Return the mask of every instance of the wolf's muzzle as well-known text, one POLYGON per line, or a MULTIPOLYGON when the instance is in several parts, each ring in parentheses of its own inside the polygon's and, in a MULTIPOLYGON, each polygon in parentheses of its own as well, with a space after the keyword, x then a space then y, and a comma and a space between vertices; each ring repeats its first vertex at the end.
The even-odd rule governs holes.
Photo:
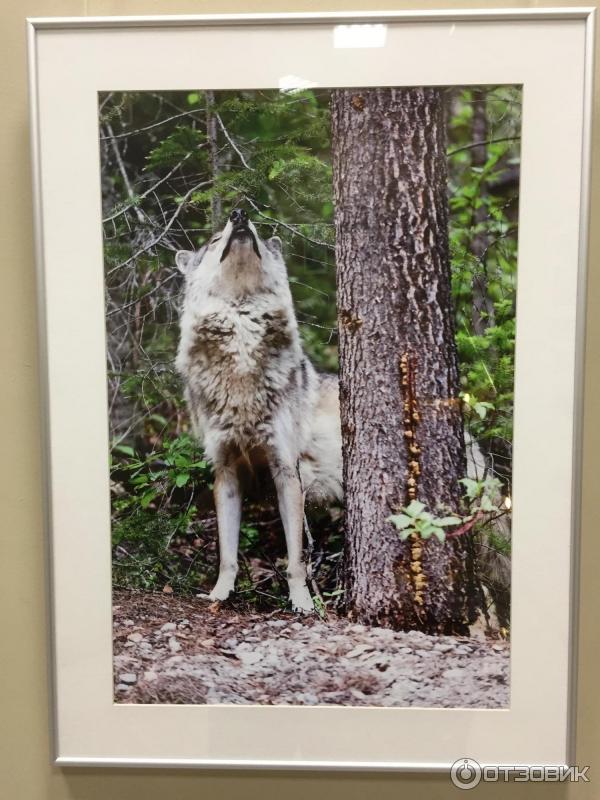
POLYGON ((248 216, 247 212, 242 209, 236 209, 232 211, 229 218, 234 228, 238 226, 248 226, 248 216))
POLYGON ((221 255, 220 262, 223 262, 229 254, 233 240, 251 240, 255 254, 260 259, 261 257, 256 238, 249 226, 249 220, 247 212, 242 209, 235 209, 230 215, 230 221, 232 224, 232 228, 230 236, 221 255))

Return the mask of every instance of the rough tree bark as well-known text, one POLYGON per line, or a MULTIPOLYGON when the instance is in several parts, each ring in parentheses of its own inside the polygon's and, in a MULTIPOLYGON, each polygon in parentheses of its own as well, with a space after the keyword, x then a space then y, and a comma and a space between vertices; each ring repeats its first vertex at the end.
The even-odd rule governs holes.
POLYGON ((331 96, 340 359, 340 373, 346 517, 345 573, 346 603, 351 617, 361 622, 429 632, 466 633, 469 620, 469 562, 463 536, 445 540, 412 538, 403 543, 387 517, 416 497, 432 512, 459 509, 461 492, 458 480, 465 475, 465 454, 449 271, 445 114, 441 91, 426 89, 335 90, 331 96))

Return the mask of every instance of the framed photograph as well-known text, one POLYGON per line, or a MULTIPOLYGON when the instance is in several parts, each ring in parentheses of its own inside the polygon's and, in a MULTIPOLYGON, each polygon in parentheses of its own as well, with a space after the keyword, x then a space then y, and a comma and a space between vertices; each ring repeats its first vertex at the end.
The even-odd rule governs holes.
POLYGON ((593 11, 585 9, 495 11, 49 19, 29 20, 32 149, 46 440, 47 526, 55 762, 61 766, 124 765, 440 770, 469 759, 483 766, 568 766, 573 758, 573 711, 583 325, 587 225, 593 11))

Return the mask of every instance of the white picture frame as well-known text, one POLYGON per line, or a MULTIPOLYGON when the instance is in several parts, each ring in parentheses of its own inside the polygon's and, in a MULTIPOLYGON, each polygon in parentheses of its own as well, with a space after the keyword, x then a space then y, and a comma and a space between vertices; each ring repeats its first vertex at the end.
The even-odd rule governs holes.
POLYGON ((55 763, 61 766, 138 766, 317 769, 446 770, 459 758, 471 757, 483 765, 567 765, 573 760, 580 438, 594 10, 562 9, 168 17, 57 18, 28 20, 31 105, 31 131, 46 462, 46 511, 49 575, 49 627, 55 763), (271 87, 290 74, 322 86, 514 84, 524 85, 515 397, 514 534, 511 706, 504 710, 462 709, 114 705, 111 662, 110 541, 100 185, 97 122, 97 92, 105 90, 271 87), (335 47, 336 32, 349 25, 376 25, 387 34, 382 47, 335 47), (552 448, 547 450, 544 432, 554 430, 552 448), (560 160, 552 149, 557 138, 563 144, 560 160), (69 115, 60 103, 69 97, 69 115))

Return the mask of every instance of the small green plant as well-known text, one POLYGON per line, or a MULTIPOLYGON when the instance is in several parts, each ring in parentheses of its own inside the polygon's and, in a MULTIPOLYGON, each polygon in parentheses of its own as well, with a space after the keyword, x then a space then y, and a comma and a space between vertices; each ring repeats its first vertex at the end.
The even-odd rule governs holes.
POLYGON ((313 598, 314 607, 317 614, 323 620, 326 616, 326 605, 323 600, 319 596, 315 595, 313 598))
POLYGON ((112 536, 113 554, 113 579, 115 586, 155 591, 193 593, 207 581, 207 570, 205 562, 200 558, 205 544, 204 535, 196 519, 197 508, 192 506, 186 511, 177 513, 157 512, 138 507, 117 519, 113 524, 112 536))
POLYGON ((469 478, 464 478, 459 481, 465 488, 465 492, 464 496, 470 506, 471 514, 465 520, 470 519, 478 512, 494 513, 500 511, 496 503, 500 495, 501 483, 498 479, 488 476, 482 480, 476 480, 469 478))
POLYGON ((207 564, 202 555, 206 546, 205 536, 194 499, 198 491, 211 485, 212 472, 196 442, 187 433, 176 437, 163 439, 162 444, 144 455, 137 452, 132 445, 120 443, 113 446, 111 456, 113 574, 115 585, 154 590, 192 592, 206 580, 207 564))
POLYGON ((444 527, 461 525, 462 519, 456 516, 437 517, 425 510, 425 505, 419 501, 413 500, 409 505, 401 509, 401 513, 388 517, 387 521, 393 522, 399 533, 402 542, 415 533, 425 540, 433 535, 442 543, 446 537, 444 527))
POLYGON ((485 420, 488 414, 488 411, 494 411, 494 405, 490 402, 478 400, 475 396, 465 392, 461 392, 460 396, 464 403, 467 414, 472 413, 476 414, 479 420, 485 420))
POLYGON ((187 434, 183 434, 173 439, 164 439, 161 448, 153 450, 145 456, 138 455, 132 446, 120 444, 113 446, 111 458, 111 478, 121 486, 122 499, 119 510, 124 511, 126 507, 161 508, 170 505, 174 492, 189 485, 210 484, 212 472, 196 442, 187 434))
POLYGON ((426 510, 425 504, 417 500, 413 500, 409 505, 400 509, 400 513, 388 517, 386 521, 393 523, 398 531, 400 539, 405 542, 412 534, 416 534, 425 540, 434 535, 440 542, 444 542, 447 536, 445 528, 463 526, 467 531, 486 514, 492 515, 500 511, 496 501, 500 494, 501 482, 489 476, 482 480, 476 480, 469 478, 464 478, 459 481, 465 488, 464 498, 468 503, 470 513, 461 516, 457 515, 439 517, 426 510))
POLYGON ((251 548, 259 544, 260 540, 259 529, 255 526, 248 523, 241 523, 240 530, 243 542, 245 548, 251 548))

